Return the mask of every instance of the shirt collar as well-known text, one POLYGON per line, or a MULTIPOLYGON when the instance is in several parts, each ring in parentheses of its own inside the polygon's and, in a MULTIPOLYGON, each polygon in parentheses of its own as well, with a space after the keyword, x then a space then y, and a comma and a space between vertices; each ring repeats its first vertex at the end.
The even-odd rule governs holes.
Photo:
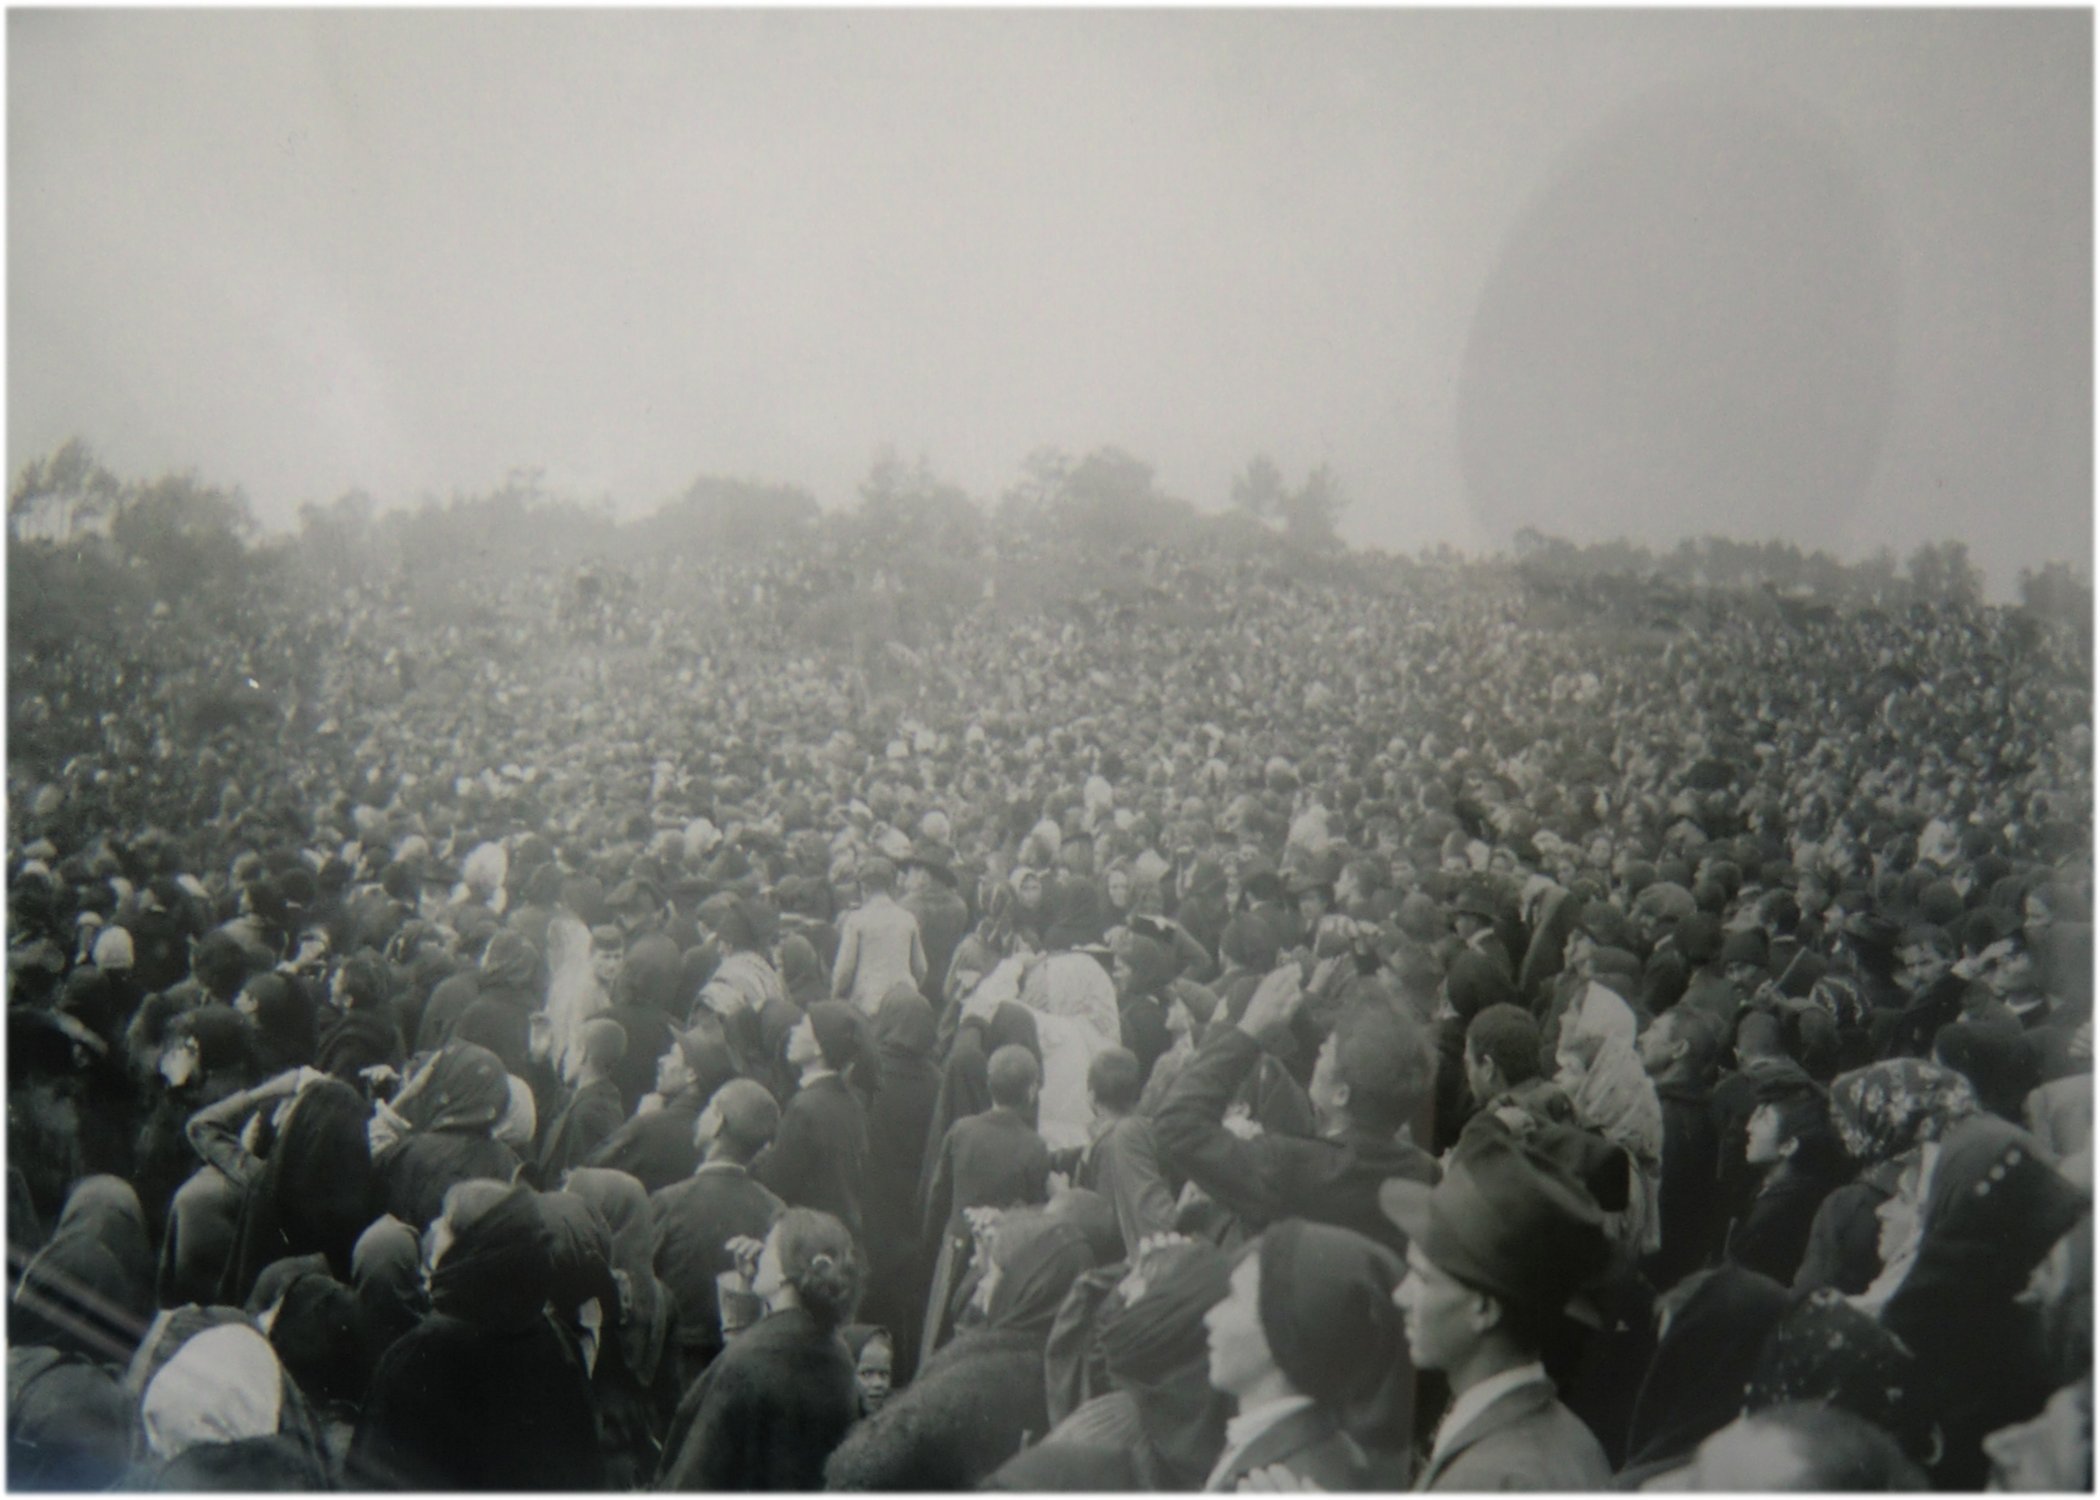
POLYGON ((1492 1404, 1503 1396, 1529 1383, 1547 1381, 1542 1363, 1535 1361, 1496 1373, 1458 1394, 1437 1430, 1431 1455, 1440 1456, 1454 1439, 1492 1404))
POLYGON ((806 1088, 824 1080, 838 1077, 836 1070, 825 1068, 820 1068, 805 1073, 802 1078, 800 1086, 806 1088))
POLYGON ((1226 1424, 1224 1450, 1211 1475, 1213 1481, 1228 1470, 1244 1451, 1265 1434, 1299 1412, 1316 1404, 1311 1397, 1292 1393, 1242 1411, 1226 1424))

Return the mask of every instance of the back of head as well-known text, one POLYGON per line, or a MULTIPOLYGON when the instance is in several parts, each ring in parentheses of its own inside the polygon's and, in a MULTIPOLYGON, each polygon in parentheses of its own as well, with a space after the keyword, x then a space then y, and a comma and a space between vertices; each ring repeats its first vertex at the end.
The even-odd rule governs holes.
POLYGON ((608 1017, 599 1016, 586 1023, 581 1034, 583 1059, 586 1063, 601 1070, 612 1068, 624 1059, 627 1051, 628 1041, 625 1029, 620 1023, 608 1017))
POLYGON ((770 1092, 754 1080, 737 1077, 722 1085, 712 1096, 708 1106, 717 1112, 720 1120, 720 1138, 738 1161, 748 1162, 775 1139, 780 1121, 779 1105, 770 1092))
POLYGON ((1466 1049, 1476 1057, 1494 1063, 1504 1084, 1512 1086, 1528 1081, 1540 1074, 1541 1033, 1535 1017, 1519 1005, 1502 1003, 1488 1007, 1473 1018, 1466 1031, 1466 1049))
POLYGON ((1343 1012, 1334 1030, 1335 1060, 1338 1079, 1349 1088, 1348 1113, 1355 1122, 1381 1133, 1396 1130, 1414 1117, 1433 1083, 1436 1056, 1423 1026, 1410 1015, 1389 1005, 1358 1003, 1343 1012))
POLYGON ((1040 1081, 1040 1068, 1035 1057, 1024 1047, 1010 1044, 997 1049, 987 1062, 988 1091, 996 1104, 1010 1108, 1025 1108, 1040 1081))
POLYGON ((794 1207, 781 1216, 774 1229, 784 1279, 792 1286, 802 1306, 825 1328, 836 1328, 850 1322, 862 1291, 863 1271, 852 1237, 840 1220, 824 1212, 794 1207))
POLYGON ((1922 1491, 1930 1487, 1922 1471, 1906 1457, 1894 1438, 1880 1428, 1848 1412, 1810 1403, 1793 1403, 1742 1416, 1703 1442, 1691 1471, 1691 1488, 1706 1491, 1826 1492, 1881 1493, 1922 1491))
POLYGON ((1133 1052, 1121 1047, 1114 1047, 1099 1053, 1088 1067, 1087 1084, 1089 1092, 1102 1107, 1118 1113, 1126 1113, 1135 1107, 1142 1092, 1141 1064, 1133 1052))

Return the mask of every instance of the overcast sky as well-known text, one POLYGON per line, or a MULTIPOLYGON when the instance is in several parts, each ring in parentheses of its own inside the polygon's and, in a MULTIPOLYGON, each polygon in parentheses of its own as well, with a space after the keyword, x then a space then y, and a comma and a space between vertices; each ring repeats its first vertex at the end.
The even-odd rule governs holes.
POLYGON ((1293 479, 1325 460, 1354 499, 1344 533, 1384 547, 1501 547, 1521 525, 1577 537, 1781 536, 1848 555, 1960 536, 2003 592, 2019 566, 2092 552, 2092 21, 2089 12, 1729 12, 12 12, 8 16, 9 467, 79 434, 124 474, 183 467, 245 487, 266 524, 289 525, 299 503, 363 486, 385 503, 490 486, 517 465, 640 513, 706 472, 792 481, 843 505, 883 442, 992 497, 1033 447, 1118 445, 1157 465, 1161 487, 1213 508, 1250 454, 1270 452, 1293 479))

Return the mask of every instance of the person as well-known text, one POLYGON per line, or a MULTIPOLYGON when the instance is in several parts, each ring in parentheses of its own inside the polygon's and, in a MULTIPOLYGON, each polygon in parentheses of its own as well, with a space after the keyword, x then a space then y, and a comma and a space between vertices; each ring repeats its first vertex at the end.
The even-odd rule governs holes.
POLYGON ((901 865, 907 890, 900 904, 916 919, 926 960, 926 969, 921 988, 929 1002, 938 1003, 944 996, 947 976, 955 952, 970 929, 970 909, 957 890, 958 881, 949 852, 933 840, 923 837, 915 841, 910 855, 901 865))
POLYGON ((153 1311, 154 1262, 143 1213, 134 1190, 120 1178, 100 1174, 79 1180, 70 1192, 50 1239, 22 1271, 8 1309, 9 1347, 42 1346, 95 1361, 122 1364, 128 1361, 153 1311))
POLYGON ((862 1195, 867 1183, 869 1136, 866 1108, 843 1074, 869 1056, 863 1014, 846 1003, 831 1001, 816 1005, 788 1036, 786 1057, 799 1074, 799 1087, 782 1114, 776 1140, 751 1164, 752 1175, 790 1206, 818 1209, 840 1220, 858 1243, 863 1233, 862 1195))
POLYGON ((855 1377, 859 1392, 859 1409, 862 1417, 872 1416, 886 1404, 894 1388, 895 1368, 894 1342, 889 1330, 879 1325, 862 1323, 850 1326, 844 1331, 847 1345, 855 1363, 855 1377))
POLYGON ((182 1344, 145 1387, 139 1413, 146 1458, 124 1481, 122 1488, 145 1490, 324 1490, 331 1487, 329 1468, 318 1433, 270 1343, 251 1326, 232 1324, 205 1329, 182 1344))
POLYGON ((1202 1487, 1209 1492, 1232 1492, 1251 1476, 1288 1477, 1288 1487, 1375 1489, 1398 1479, 1396 1454, 1381 1456, 1365 1449, 1351 1429, 1389 1431, 1396 1383, 1411 1397, 1411 1380, 1394 1381, 1395 1366, 1406 1366, 1392 1297, 1405 1272, 1392 1251, 1350 1230, 1288 1218, 1270 1226, 1242 1251, 1230 1274, 1228 1294, 1206 1311, 1209 1383, 1236 1403, 1237 1415, 1226 1425, 1223 1447, 1202 1487))
POLYGON ((842 1330, 850 1320, 861 1289, 862 1269, 851 1236, 841 1222, 827 1213, 798 1208, 786 1211, 768 1232, 749 1269, 752 1291, 764 1301, 765 1316, 736 1337, 688 1391, 675 1418, 655 1488, 682 1491, 809 1491, 822 1488, 826 1463, 860 1415, 860 1390, 842 1330))
POLYGON ((1627 1442, 1627 1460, 1616 1481, 1620 1489, 1636 1488, 1649 1477, 1687 1466, 1700 1442, 1735 1418, 1743 1410, 1745 1388, 1760 1365, 1766 1344, 1791 1306, 1788 1289, 1768 1277, 1733 1265, 1694 1273, 1667 1292, 1656 1308, 1663 1327, 1656 1350, 1636 1396, 1627 1442))
POLYGON ((2058 1390, 2035 1418, 2001 1427, 1985 1439, 1985 1450, 1991 1466, 1989 1489, 2000 1492, 2091 1492, 2094 1480, 2092 1407, 2094 1378, 2090 1373, 2058 1390))
POLYGON ((567 1171, 586 1162, 628 1118, 613 1073, 624 1056, 627 1043, 626 1030, 609 1017, 597 1016, 581 1027, 578 1070, 574 1092, 543 1134, 538 1155, 541 1182, 558 1183, 567 1171))
POLYGON ((652 1193, 687 1179, 701 1160, 701 1148, 696 1144, 695 1127, 707 1100, 737 1073, 719 1022, 711 1017, 685 1031, 673 1034, 655 1063, 656 1092, 644 1098, 635 1115, 611 1133, 586 1162, 588 1166, 626 1172, 652 1193))
MULTIPOLYGON (((647 933, 628 943, 622 937, 622 955, 614 982, 613 1003, 603 1014, 618 1023, 626 1033, 627 1045, 621 1062, 613 1071, 613 1080, 620 1091, 624 1110, 631 1117, 644 1097, 658 1081, 659 1061, 673 1045, 676 1034, 671 1014, 679 1002, 682 958, 675 941, 660 933, 647 933)), ((594 934, 594 954, 599 942, 594 934)))
POLYGON ((1572 1299, 1608 1265, 1603 1210, 1556 1160, 1513 1138, 1482 1140, 1432 1188, 1405 1179, 1386 1184, 1380 1203, 1408 1238, 1407 1273, 1393 1297, 1404 1314, 1407 1346, 1417 1367, 1445 1373, 1453 1394, 1415 1488, 1440 1491, 1601 1489, 1611 1473, 1599 1440, 1559 1401, 1541 1360, 1542 1341, 1572 1299))
POLYGON ((476 1490, 598 1489, 604 1481, 589 1376, 544 1310, 554 1291, 554 1263, 549 1231, 532 1188, 475 1178, 450 1187, 425 1242, 432 1311, 388 1350, 378 1366, 346 1460, 346 1476, 360 1487, 476 1490))
POLYGON ((1715 1258, 1720 1250, 1722 1226, 1715 1219, 1718 1143, 1710 1105, 1708 1082, 1720 1044, 1719 1026, 1703 1012, 1678 1007, 1656 1018, 1637 1038, 1637 1054, 1652 1083, 1661 1109, 1663 1136, 1658 1186, 1659 1245, 1641 1267, 1655 1287, 1668 1289, 1715 1258))
POLYGON ((428 1290, 424 1282, 419 1235, 409 1226, 392 1216, 382 1214, 362 1233, 353 1249, 351 1284, 365 1319, 372 1357, 379 1360, 397 1339, 414 1328, 429 1309, 428 1290))
POLYGON ((1073 1282, 1094 1263, 1079 1229, 1037 1211, 1005 1214, 990 1232, 989 1263, 974 1299, 985 1318, 925 1359, 913 1382, 847 1436, 825 1468, 825 1487, 843 1490, 971 1490, 1049 1426, 1045 1385, 1045 1349, 1053 1320, 1073 1282))
POLYGON ((861 906, 847 915, 841 926, 839 947, 833 970, 832 998, 851 1003, 869 1016, 899 980, 918 988, 928 972, 928 961, 916 917, 894 899, 896 869, 886 858, 870 857, 859 866, 859 879, 866 898, 861 906))
POLYGON ((394 1017, 392 973, 384 960, 369 950, 350 954, 337 969, 330 985, 337 1012, 321 1031, 314 1066, 354 1088, 367 1069, 384 1067, 398 1071, 405 1062, 405 1046, 400 1027, 394 1017))
POLYGON ((471 1042, 453 1041, 431 1056, 390 1103, 381 1103, 373 1113, 371 1158, 384 1186, 384 1210, 411 1225, 426 1225, 438 1216, 446 1192, 457 1183, 479 1178, 509 1181, 521 1165, 518 1155, 493 1135, 511 1109, 510 1075, 494 1053, 471 1042))
POLYGON ((1757 1078, 1757 1106, 1746 1125, 1746 1161, 1764 1176, 1747 1215, 1730 1229, 1725 1250, 1727 1262, 1760 1272, 1790 1286, 1803 1259, 1817 1210, 1838 1183, 1842 1162, 1824 1091, 1796 1066, 1764 1069, 1757 1078))
POLYGON ((1916 1493, 1929 1487, 1925 1476, 1888 1434, 1846 1411, 1798 1403, 1740 1417, 1703 1441, 1682 1485, 1692 1491, 1734 1493, 1750 1490, 1787 1493, 1854 1492, 1916 1493))
POLYGON ((711 1364, 724 1345, 717 1278, 736 1267, 730 1244, 741 1239, 763 1239, 787 1206, 749 1173, 750 1164, 775 1139, 781 1110, 764 1087, 749 1079, 733 1079, 714 1092, 694 1126, 702 1159, 688 1180, 657 1190, 650 1199, 656 1229, 651 1264, 676 1304, 679 1351, 686 1384, 711 1364))
POLYGON ((1145 1240, 1172 1231, 1176 1200, 1159 1163, 1159 1152, 1152 1122, 1136 1111, 1144 1083, 1140 1059, 1126 1048, 1116 1048, 1099 1054, 1088 1066, 1087 1086, 1095 1123, 1091 1139, 1077 1159, 1074 1184, 1099 1193, 1113 1206, 1126 1257, 1134 1257, 1145 1240))
POLYGON ((1236 1023, 1216 1028, 1177 1079, 1154 1120, 1164 1168, 1196 1185, 1237 1218, 1249 1236, 1286 1217, 1300 1217, 1356 1230, 1398 1251, 1405 1242, 1377 1207, 1380 1186, 1393 1177, 1428 1183, 1438 1175, 1433 1159, 1398 1134, 1415 1117, 1431 1085, 1433 1055, 1418 1023, 1386 1005, 1358 1004, 1346 1009, 1318 1051, 1309 1092, 1321 1127, 1318 1137, 1266 1134, 1243 1140, 1223 1124, 1230 1103, 1265 1056, 1262 1038, 1283 1032, 1304 999, 1297 968, 1286 965, 1262 979, 1236 1023))
POLYGON ((601 1309, 602 1341, 590 1372, 609 1484, 616 1489, 632 1489, 652 1475, 660 1462, 662 1441, 682 1394, 676 1300, 654 1271, 654 1256, 659 1237, 650 1200, 639 1182, 624 1173, 579 1167, 568 1173, 560 1188, 598 1212, 610 1233, 610 1265, 617 1301, 601 1309))
POLYGON ((875 1016, 872 1032, 882 1083, 869 1105, 869 1183, 865 1199, 870 1269, 864 1316, 900 1333, 902 1347, 891 1345, 899 1370, 907 1376, 914 1367, 929 1267, 920 1231, 918 1192, 928 1147, 928 1130, 939 1100, 940 1072, 933 1060, 937 1027, 932 1005, 918 992, 900 984, 884 999, 875 1016))

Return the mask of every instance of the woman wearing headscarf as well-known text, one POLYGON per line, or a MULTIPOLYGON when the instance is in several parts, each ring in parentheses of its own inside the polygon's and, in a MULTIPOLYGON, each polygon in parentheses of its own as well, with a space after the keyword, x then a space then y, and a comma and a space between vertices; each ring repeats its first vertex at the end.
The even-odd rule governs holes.
POLYGON ((654 1273, 653 1260, 656 1229, 653 1209, 640 1183, 623 1172, 580 1168, 567 1174, 562 1195, 578 1198, 599 1213, 609 1230, 610 1268, 616 1294, 616 1304, 604 1309, 604 1338, 591 1373, 609 1479, 614 1488, 635 1488, 657 1472, 663 1439, 681 1396, 677 1360, 670 1353, 676 1346, 675 1299, 654 1273))
POLYGON ((128 1183, 109 1175, 80 1180, 69 1195, 51 1239, 29 1263, 16 1286, 8 1315, 9 1346, 41 1345, 103 1363, 121 1365, 130 1359, 153 1316, 154 1261, 137 1196, 128 1183))
POLYGON ((654 1084, 657 1061, 673 1043, 675 1017, 681 1015, 682 958, 675 941, 660 933, 648 933, 634 940, 626 950, 614 982, 612 1006, 603 1013, 620 1024, 627 1034, 627 1050, 612 1076, 630 1115, 654 1084))
POLYGON ((604 1477, 588 1375, 544 1310, 555 1289, 551 1236, 532 1189, 473 1180, 453 1186, 429 1238, 431 1313, 381 1359, 345 1467, 345 1483, 351 1488, 564 1490, 599 1489, 604 1477))
POLYGON ((375 1144, 373 1159, 385 1187, 384 1209, 409 1225, 426 1225, 439 1214, 446 1192, 456 1183, 479 1178, 510 1181, 519 1169, 520 1157, 509 1147, 494 1139, 493 1132, 511 1110, 510 1075, 492 1051, 456 1040, 431 1057, 391 1103, 379 1105, 373 1120, 375 1144))
POLYGON ((1925 1145, 1938 1140, 1953 1124, 1976 1113, 1979 1107, 1970 1083, 1955 1071, 1918 1059, 1899 1057, 1841 1074, 1830 1084, 1829 1111, 1841 1144, 1859 1171, 1856 1179, 1832 1191, 1817 1210, 1810 1229, 1807 1249, 1792 1284, 1797 1293, 1828 1287, 1850 1296, 1866 1291, 1880 1269, 1878 1210, 1894 1191, 1903 1171, 1925 1145))
POLYGON ((201 1331, 182 1345, 146 1386, 139 1413, 147 1458, 123 1482, 126 1489, 183 1491, 212 1490, 260 1491, 319 1490, 331 1487, 327 1459, 309 1413, 267 1339, 247 1324, 227 1324, 201 1331))
POLYGON ((1881 1312, 1881 1322, 1917 1354, 1929 1403, 1940 1413, 1947 1455, 1934 1472, 1938 1487, 1976 1489, 1988 1474, 1981 1441, 1989 1432, 2037 1412, 2052 1392, 2047 1359, 2043 1356, 2039 1318, 2018 1300, 2033 1269, 2091 1209, 2090 1200, 2049 1165, 2032 1136, 1992 1114, 1980 1114, 1954 1126, 1941 1140, 1925 1186, 1914 1258, 1881 1312))
POLYGON ((364 1231, 353 1248, 351 1282, 364 1314, 376 1361, 395 1341, 416 1326, 428 1310, 428 1296, 422 1275, 420 1237, 408 1225, 390 1215, 381 1215, 364 1231))
POLYGON ((1659 1190, 1663 1129, 1661 1102, 1633 1044, 1637 1023, 1629 1005, 1605 986, 1592 982, 1563 1020, 1556 1081, 1573 1103, 1578 1124, 1625 1150, 1635 1166, 1635 1182, 1626 1211, 1614 1226, 1614 1236, 1638 1254, 1653 1254, 1660 1246, 1659 1190))
MULTIPOLYGON (((278 1264, 309 1267, 272 1287, 256 1318, 297 1389, 311 1405, 316 1426, 324 1440, 331 1468, 339 1468, 352 1436, 358 1411, 366 1396, 376 1359, 370 1328, 356 1293, 330 1276, 321 1257, 304 1257, 278 1264)), ((268 1275, 258 1279, 258 1301, 268 1275)))
POLYGON ((858 1299, 862 1274, 852 1239, 838 1219, 818 1211, 792 1208, 777 1221, 756 1253, 741 1255, 752 1290, 765 1304, 765 1316, 733 1338, 686 1394, 675 1417, 656 1488, 675 1491, 812 1490, 822 1488, 826 1462, 859 1415, 859 1390, 849 1349, 840 1335, 858 1299))
POLYGON ((870 1265, 866 1312, 870 1320, 903 1332, 905 1343, 892 1346, 898 1369, 907 1380, 916 1363, 916 1333, 923 1314, 924 1286, 929 1275, 918 1241, 917 1195, 930 1123, 938 1103, 941 1075, 933 1060, 936 1023, 931 1005, 914 988, 899 982, 881 1002, 871 1023, 872 1040, 880 1064, 881 1084, 868 1108, 869 1151, 868 1188, 863 1200, 870 1265))
POLYGON ((1688 1464, 1700 1442, 1742 1413, 1746 1386, 1761 1357, 1766 1342, 1791 1305, 1788 1290, 1770 1278, 1734 1265, 1694 1274, 1664 1296, 1658 1309, 1664 1319, 1664 1331, 1635 1401, 1627 1441, 1627 1463, 1618 1476, 1619 1489, 1638 1488, 1642 1480, 1688 1464))
MULTIPOLYGON (((187 1124, 196 1113, 252 1085, 258 1079, 255 1028, 231 1006, 212 1003, 175 1017, 168 1027, 156 1058, 149 1065, 155 1097, 139 1132, 131 1180, 138 1191, 152 1237, 162 1242, 177 1194, 200 1174, 200 1159, 187 1134, 187 1124)), ((222 1178, 217 1197, 231 1196, 222 1178)))
POLYGON ((806 1011, 809 1006, 829 999, 829 975, 813 945, 797 932, 782 938, 777 955, 779 962, 778 972, 788 999, 794 1005, 806 1011))
POLYGON ((256 1029, 258 1055, 261 1071, 266 1075, 313 1064, 318 1046, 316 1008, 302 981, 282 973, 268 972, 249 977, 234 1001, 234 1009, 249 1019, 256 1029))
POLYGON ((1231 1402, 1209 1384, 1206 1313, 1229 1294, 1231 1266, 1226 1254, 1212 1245, 1175 1238, 1142 1249, 1097 1322, 1094 1340, 1114 1389, 1079 1406, 1040 1443, 1011 1459, 986 1482, 985 1488, 1016 1490, 1199 1490, 1222 1452, 1231 1402))
POLYGON ((504 929, 492 937, 482 959, 475 998, 463 1009, 448 1036, 486 1047, 498 1057, 507 1071, 524 1077, 531 1063, 532 1020, 546 1001, 547 973, 539 951, 520 933, 504 929))
POLYGON ((1007 1215, 992 1232, 989 1268, 977 1291, 985 1321, 965 1331, 927 1360, 909 1387, 847 1437, 825 1470, 827 1488, 850 1490, 959 1490, 972 1488, 1049 1427, 1043 1352, 1059 1307, 1075 1279, 1093 1264, 1081 1231, 1038 1212, 1007 1215))
POLYGON ((2026 1034, 2015 1027, 1964 1021, 1943 1026, 1934 1036, 1933 1053, 1935 1062, 1962 1075, 1970 1082, 1983 1108, 2014 1124, 2024 1124, 2026 1096, 2043 1081, 2035 1052, 2026 1034))
POLYGON ((1751 1413, 1790 1403, 1810 1403, 1846 1411, 1890 1433, 1921 1467, 1934 1463, 1941 1440, 1921 1382, 1917 1357, 1891 1332, 1839 1293, 1823 1288, 1797 1300, 1766 1339, 1747 1383, 1740 1410, 1751 1413))
POLYGON ((108 1367, 83 1355, 65 1353, 46 1345, 11 1345, 6 1354, 7 1480, 16 1490, 97 1491, 114 1489, 125 1474, 136 1437, 138 1404, 108 1367))
POLYGON ((382 959, 368 951, 349 955, 331 981, 336 1011, 321 1033, 315 1067, 355 1088, 364 1069, 383 1066, 399 1070, 406 1058, 403 1037, 394 1015, 392 973, 382 959))

